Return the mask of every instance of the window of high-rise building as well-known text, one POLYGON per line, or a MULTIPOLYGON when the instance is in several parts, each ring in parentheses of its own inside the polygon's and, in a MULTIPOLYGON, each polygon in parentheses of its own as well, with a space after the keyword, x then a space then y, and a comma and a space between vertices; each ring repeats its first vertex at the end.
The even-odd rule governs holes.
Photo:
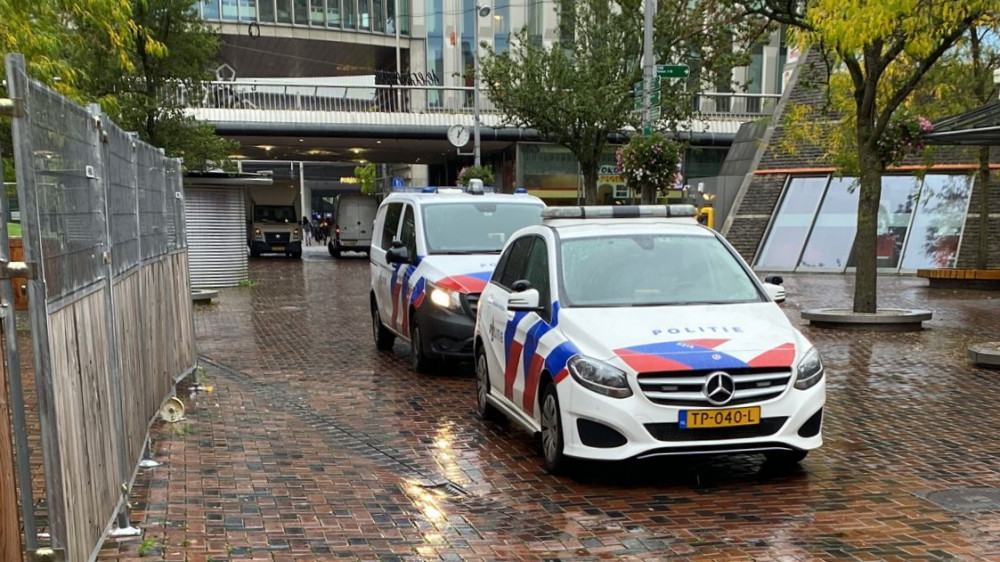
POLYGON ((208 20, 218 20, 220 17, 220 7, 219 0, 203 0, 201 3, 201 18, 208 20))
POLYGON ((358 11, 359 21, 358 30, 371 31, 371 23, 370 4, 369 0, 358 0, 358 11))
POLYGON ((292 23, 292 0, 276 0, 276 19, 277 23, 284 23, 288 24, 292 23))
POLYGON ((326 8, 327 12, 327 22, 329 27, 340 27, 342 23, 340 17, 340 8, 341 0, 327 0, 326 8))
POLYGON ((495 14, 493 14, 494 48, 497 53, 507 52, 509 50, 510 28, 511 4, 510 0, 500 0, 495 6, 495 14))
POLYGON ((275 23, 275 0, 258 0, 258 4, 257 8, 258 12, 258 21, 268 23, 275 23))
POLYGON ((310 23, 315 26, 325 26, 326 22, 326 17, 324 4, 324 0, 311 0, 310 5, 310 23))
POLYGON ((294 5, 294 23, 301 25, 308 25, 309 21, 309 0, 295 0, 294 5))

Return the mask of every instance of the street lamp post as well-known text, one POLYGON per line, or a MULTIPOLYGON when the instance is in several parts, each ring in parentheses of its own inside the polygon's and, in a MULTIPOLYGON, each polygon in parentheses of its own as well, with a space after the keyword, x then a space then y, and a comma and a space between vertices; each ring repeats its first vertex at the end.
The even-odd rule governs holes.
POLYGON ((479 57, 479 17, 488 17, 491 12, 490 6, 477 3, 475 7, 477 17, 474 18, 474 86, 474 166, 479 167, 481 163, 480 136, 480 96, 479 57))

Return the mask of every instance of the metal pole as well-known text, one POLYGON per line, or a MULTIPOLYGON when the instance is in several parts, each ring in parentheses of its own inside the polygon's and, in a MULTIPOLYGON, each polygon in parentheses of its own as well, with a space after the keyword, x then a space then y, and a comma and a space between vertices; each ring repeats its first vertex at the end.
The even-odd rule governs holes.
MULTIPOLYGON (((31 495, 30 468, 27 457, 26 433, 23 408, 23 393, 21 388, 13 300, 12 280, 4 278, 0 284, 0 303, 8 363, 12 372, 10 378, 11 394, 7 393, 8 385, 7 369, 0 363, 0 560, 19 560, 23 558, 19 522, 23 518, 27 537, 35 538, 33 506, 31 495), (21 488, 22 514, 18 516, 17 502, 18 494, 15 475, 21 488), (15 444, 10 440, 13 433, 18 451, 15 458, 14 452, 15 444), (8 421, 12 417, 18 429, 13 429, 8 421)), ((3 216, 0 220, 0 259, 9 263, 9 243, 7 233, 7 199, 4 192, 0 192, 0 212, 3 216)), ((2 169, 0 169, 0 188, 3 184, 2 169)), ((32 550, 37 547, 33 543, 32 550)))
POLYGON ((479 15, 481 7, 478 3, 475 5, 474 22, 474 86, 474 165, 478 168, 481 164, 480 137, 480 95, 479 72, 479 15))
POLYGON ((643 58, 643 101, 642 122, 644 131, 651 125, 650 112, 650 107, 651 95, 653 87, 654 65, 655 63, 653 53, 653 18, 656 8, 656 0, 645 0, 643 9, 644 13, 643 58))
MULTIPOLYGON (((13 138, 20 141, 15 148, 17 167, 17 180, 23 232, 22 237, 24 261, 35 265, 35 278, 27 281, 30 322, 34 355, 35 379, 42 436, 43 461, 51 543, 53 550, 65 550, 67 541, 66 503, 57 418, 59 413, 55 406, 48 328, 47 301, 41 239, 41 218, 39 213, 33 165, 34 154, 31 140, 31 115, 29 106, 29 85, 25 60, 22 55, 8 54, 5 59, 8 78, 8 91, 12 97, 21 99, 25 105, 24 115, 12 121, 13 138)), ((28 525, 34 523, 33 514, 24 518, 27 546, 30 550, 36 538, 34 530, 29 531, 28 525)), ((22 503, 32 501, 22 495, 22 503)))

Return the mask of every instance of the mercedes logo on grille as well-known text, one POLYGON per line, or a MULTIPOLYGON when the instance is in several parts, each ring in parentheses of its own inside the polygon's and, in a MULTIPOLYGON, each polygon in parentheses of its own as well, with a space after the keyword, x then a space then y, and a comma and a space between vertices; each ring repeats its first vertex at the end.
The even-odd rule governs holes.
POLYGON ((720 406, 729 402, 732 398, 735 392, 735 383, 732 377, 728 373, 721 371, 717 371, 708 375, 702 390, 708 401, 713 405, 720 406))

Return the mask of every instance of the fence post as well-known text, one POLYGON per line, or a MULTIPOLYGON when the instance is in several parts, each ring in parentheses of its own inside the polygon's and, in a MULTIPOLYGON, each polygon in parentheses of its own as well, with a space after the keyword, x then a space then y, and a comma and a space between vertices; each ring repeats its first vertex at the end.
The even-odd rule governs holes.
POLYGON ((41 259, 41 232, 38 217, 38 206, 34 172, 34 155, 31 140, 31 117, 29 85, 24 56, 8 53, 6 60, 9 93, 12 97, 21 99, 25 107, 24 115, 13 120, 14 151, 17 158, 17 178, 19 199, 22 206, 22 217, 29 217, 22 222, 23 231, 24 261, 35 264, 35 277, 27 282, 39 416, 42 433, 43 458, 48 516, 52 550, 58 553, 67 549, 66 497, 59 444, 60 439, 52 378, 51 357, 48 345, 49 329, 44 271, 44 265, 41 259))

